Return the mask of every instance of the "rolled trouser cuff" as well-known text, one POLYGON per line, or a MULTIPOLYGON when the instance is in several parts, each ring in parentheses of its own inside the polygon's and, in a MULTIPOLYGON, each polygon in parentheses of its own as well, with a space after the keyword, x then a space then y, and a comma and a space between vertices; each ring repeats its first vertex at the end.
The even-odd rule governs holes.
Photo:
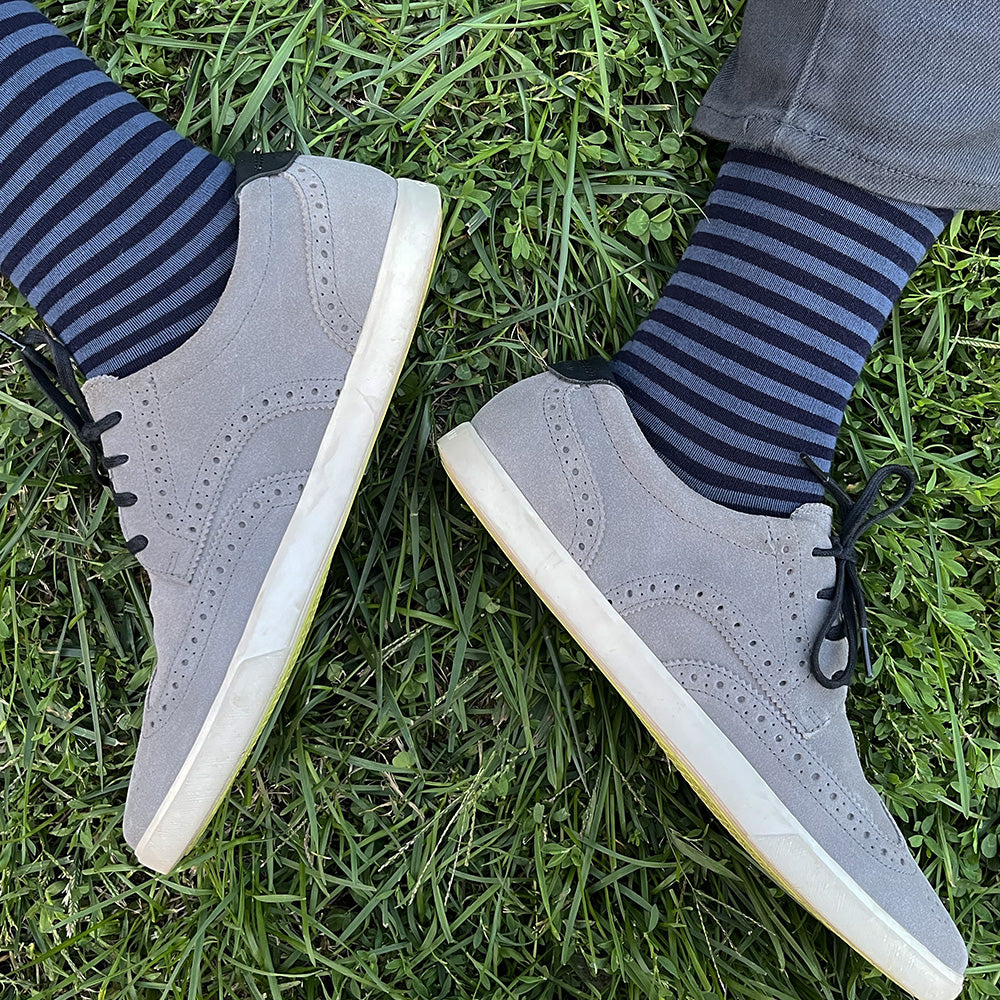
POLYGON ((700 133, 729 143, 774 154, 887 198, 936 208, 1000 210, 1000 5, 974 0, 836 0, 748 0, 740 42, 710 88, 693 124, 700 133))

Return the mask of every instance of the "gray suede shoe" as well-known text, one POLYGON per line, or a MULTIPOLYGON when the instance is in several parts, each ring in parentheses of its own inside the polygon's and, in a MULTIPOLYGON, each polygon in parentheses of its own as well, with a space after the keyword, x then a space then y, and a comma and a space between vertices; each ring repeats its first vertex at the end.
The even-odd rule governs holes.
POLYGON ((830 556, 831 509, 823 504, 804 504, 787 519, 743 514, 718 506, 686 487, 647 444, 607 366, 589 364, 560 366, 503 391, 472 420, 445 435, 438 444, 447 472, 472 508, 528 581, 618 689, 709 807, 776 881, 889 977, 923 1000, 951 1000, 962 990, 966 949, 950 917, 917 866, 899 830, 863 776, 845 710, 845 686, 833 686, 850 675, 845 639, 828 640, 837 559, 830 556))
POLYGON ((311 619, 334 551, 402 366, 429 280, 440 228, 440 196, 432 185, 394 179, 370 167, 324 158, 263 155, 238 163, 240 226, 235 268, 218 306, 197 334, 165 358, 126 378, 97 377, 82 387, 93 418, 85 433, 100 438, 129 545, 149 574, 157 666, 147 694, 142 729, 125 811, 125 835, 143 864, 166 873, 182 858, 210 819, 266 722, 285 684, 311 619))

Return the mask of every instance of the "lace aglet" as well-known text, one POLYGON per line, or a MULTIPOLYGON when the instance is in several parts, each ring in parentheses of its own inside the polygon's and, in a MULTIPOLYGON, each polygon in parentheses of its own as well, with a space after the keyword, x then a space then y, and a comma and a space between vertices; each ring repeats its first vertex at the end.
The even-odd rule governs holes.
POLYGON ((29 349, 26 345, 19 340, 0 330, 0 340, 5 342, 23 352, 29 349))
POLYGON ((868 638, 868 629, 866 625, 861 628, 861 638, 867 678, 871 679, 873 676, 873 671, 868 638))

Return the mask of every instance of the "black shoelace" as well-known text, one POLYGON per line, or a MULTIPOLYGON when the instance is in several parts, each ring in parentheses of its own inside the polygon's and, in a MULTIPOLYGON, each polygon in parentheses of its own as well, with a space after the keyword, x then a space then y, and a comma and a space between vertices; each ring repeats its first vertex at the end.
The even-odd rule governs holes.
POLYGON ((815 548, 813 556, 830 557, 836 559, 836 573, 834 585, 819 592, 817 596, 830 602, 829 612, 818 632, 811 651, 810 666, 813 676, 825 687, 831 689, 850 684, 855 672, 859 651, 863 653, 867 676, 873 675, 868 635, 868 621, 863 589, 857 569, 856 543, 866 531, 903 507, 913 495, 916 483, 915 475, 910 469, 897 465, 887 465, 877 470, 870 478, 857 498, 853 499, 806 455, 802 454, 801 459, 835 499, 840 513, 840 533, 832 537, 830 548, 815 548), (847 665, 831 676, 824 674, 820 666, 820 654, 824 641, 848 639, 847 665), (876 514, 868 516, 879 496, 886 481, 895 476, 906 484, 903 496, 876 514))
MULTIPOLYGON (((134 505, 138 498, 134 493, 115 491, 107 471, 124 464, 129 460, 127 455, 106 456, 103 452, 101 435, 122 421, 122 413, 117 411, 108 414, 98 420, 94 419, 77 381, 71 356, 67 348, 43 329, 32 329, 25 332, 20 341, 0 331, 0 338, 16 348, 34 380, 48 400, 55 406, 77 438, 89 453, 90 473, 98 484, 109 489, 116 507, 126 507, 134 505), (46 348, 52 356, 51 362, 39 349, 46 348)), ((149 544, 146 536, 138 535, 126 541, 126 548, 135 555, 149 544)))

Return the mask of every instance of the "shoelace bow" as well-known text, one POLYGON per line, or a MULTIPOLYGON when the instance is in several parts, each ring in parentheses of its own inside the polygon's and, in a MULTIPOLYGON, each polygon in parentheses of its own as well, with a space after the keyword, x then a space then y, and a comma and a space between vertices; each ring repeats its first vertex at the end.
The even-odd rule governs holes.
POLYGON ((836 573, 834 585, 819 592, 817 596, 830 602, 829 612, 819 630, 811 651, 810 666, 813 676, 825 687, 831 689, 850 684, 853 677, 860 647, 865 663, 867 676, 872 676, 872 664, 868 637, 868 621, 863 589, 857 569, 856 543, 866 531, 903 507, 913 495, 916 483, 915 473, 905 467, 891 464, 878 469, 870 478, 855 500, 807 455, 801 454, 801 459, 835 499, 841 516, 839 534, 832 537, 830 548, 814 548, 812 555, 836 559, 836 573), (820 654, 824 641, 846 638, 848 643, 847 666, 831 676, 824 674, 820 666, 820 654), (906 485, 902 497, 876 514, 867 516, 880 495, 886 480, 894 477, 901 479, 906 485))
MULTIPOLYGON (((103 452, 101 435, 121 422, 122 414, 116 410, 95 421, 77 381, 71 356, 66 347, 43 329, 31 329, 22 334, 23 340, 18 340, 0 331, 0 338, 17 348, 33 379, 46 397, 57 409, 78 439, 88 451, 90 471, 96 482, 110 491, 117 507, 131 507, 138 499, 134 493, 115 491, 107 471, 124 464, 129 460, 127 455, 106 456, 103 452), (52 356, 51 362, 38 348, 46 348, 52 356)), ((148 542, 145 536, 138 535, 126 541, 126 548, 134 554, 145 548, 148 542)))

